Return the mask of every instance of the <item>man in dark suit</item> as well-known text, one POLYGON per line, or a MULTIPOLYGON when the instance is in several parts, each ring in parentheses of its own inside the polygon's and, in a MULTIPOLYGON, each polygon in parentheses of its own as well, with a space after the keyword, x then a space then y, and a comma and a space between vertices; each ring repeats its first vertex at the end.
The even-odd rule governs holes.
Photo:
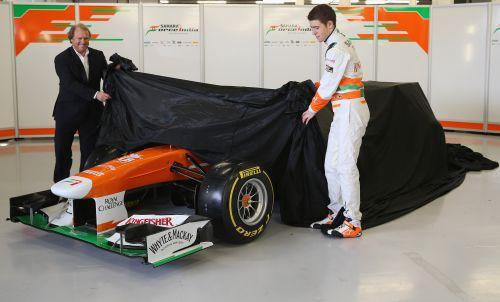
POLYGON ((111 98, 108 94, 100 90, 100 83, 107 65, 103 52, 89 47, 91 34, 88 28, 82 24, 78 24, 71 27, 68 33, 68 38, 72 46, 57 55, 54 60, 56 72, 59 78, 59 93, 54 108, 53 115, 56 124, 55 139, 55 150, 56 162, 53 180, 57 182, 69 176, 72 163, 72 153, 71 148, 74 136, 78 130, 79 135, 81 156, 80 167, 81 172, 88 157, 94 148, 99 130, 99 124, 105 101, 111 98))

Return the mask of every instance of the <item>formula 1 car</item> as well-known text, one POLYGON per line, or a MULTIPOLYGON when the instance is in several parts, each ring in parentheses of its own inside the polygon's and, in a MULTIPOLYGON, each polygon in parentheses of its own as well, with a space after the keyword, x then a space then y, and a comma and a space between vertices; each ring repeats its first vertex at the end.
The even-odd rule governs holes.
POLYGON ((10 220, 84 241, 106 250, 133 257, 141 257, 155 266, 163 264, 202 250, 213 245, 213 234, 231 243, 246 243, 256 239, 262 234, 270 220, 273 211, 274 195, 271 179, 263 168, 258 165, 225 161, 211 166, 203 162, 188 150, 168 145, 160 145, 125 154, 117 149, 110 147, 100 147, 87 159, 86 170, 58 182, 46 191, 10 198, 10 220), (182 204, 194 209, 195 215, 171 215, 165 211, 170 200, 177 205, 182 204))

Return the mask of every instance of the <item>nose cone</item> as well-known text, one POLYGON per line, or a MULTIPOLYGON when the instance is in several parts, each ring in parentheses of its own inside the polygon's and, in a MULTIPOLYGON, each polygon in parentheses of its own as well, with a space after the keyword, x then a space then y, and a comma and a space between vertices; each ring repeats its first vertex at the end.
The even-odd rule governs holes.
POLYGON ((56 195, 64 198, 73 199, 81 199, 85 197, 90 191, 92 187, 92 182, 90 179, 79 176, 72 176, 58 182, 51 187, 52 193, 56 195))

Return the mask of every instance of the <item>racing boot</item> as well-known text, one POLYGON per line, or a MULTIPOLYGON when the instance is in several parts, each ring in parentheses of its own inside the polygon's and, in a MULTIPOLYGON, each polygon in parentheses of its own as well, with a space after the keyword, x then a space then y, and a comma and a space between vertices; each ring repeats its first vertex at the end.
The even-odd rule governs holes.
POLYGON ((342 207, 336 215, 330 210, 329 213, 326 218, 316 222, 313 222, 310 226, 311 228, 316 229, 334 229, 341 225, 344 220, 345 220, 344 213, 344 208, 342 207))
POLYGON ((331 237, 342 238, 353 238, 360 237, 362 234, 362 230, 360 226, 357 226, 352 223, 350 219, 346 218, 342 224, 334 229, 321 229, 322 233, 326 235, 331 237))

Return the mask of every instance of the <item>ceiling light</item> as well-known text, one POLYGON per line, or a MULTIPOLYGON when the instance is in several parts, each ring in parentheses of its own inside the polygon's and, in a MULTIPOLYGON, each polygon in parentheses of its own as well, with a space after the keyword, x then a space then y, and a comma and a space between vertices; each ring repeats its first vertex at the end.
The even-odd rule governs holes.
POLYGON ((205 0, 201 1, 197 1, 198 4, 226 4, 227 1, 220 1, 205 0))

